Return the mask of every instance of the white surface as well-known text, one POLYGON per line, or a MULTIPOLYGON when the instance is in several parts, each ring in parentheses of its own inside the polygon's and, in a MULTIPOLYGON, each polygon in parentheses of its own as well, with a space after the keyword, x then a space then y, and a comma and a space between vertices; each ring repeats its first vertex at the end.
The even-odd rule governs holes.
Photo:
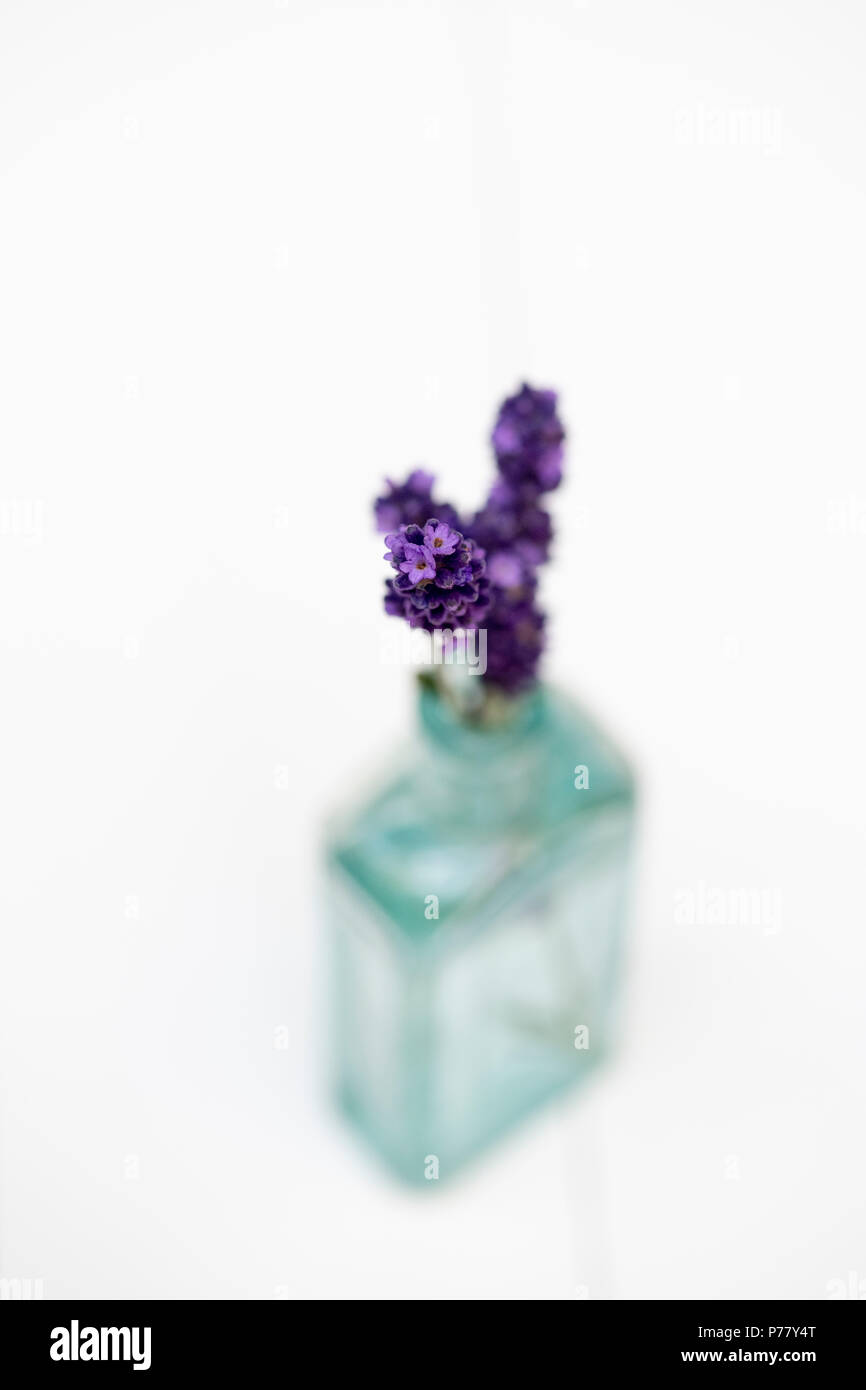
POLYGON ((866 497, 863 411, 866 212, 864 13, 857 3, 266 4, 6 4, 0 17, 1 362, 2 826, 2 1277, 43 1278, 46 1296, 607 1297, 824 1296, 853 1270, 864 1280, 863 610, 866 497), (427 461, 461 504, 478 497, 491 468, 484 442, 495 400, 523 377, 560 387, 573 439, 568 485, 555 500, 560 541, 546 591, 555 619, 549 672, 587 697, 638 758, 644 781, 644 830, 624 1044, 619 1064, 448 1190, 405 1196, 380 1177, 320 1105, 315 876, 320 821, 410 722, 408 677, 379 659, 381 556, 366 509, 381 476, 427 461), (758 925, 678 925, 675 896, 698 888, 766 892, 779 909, 758 925))

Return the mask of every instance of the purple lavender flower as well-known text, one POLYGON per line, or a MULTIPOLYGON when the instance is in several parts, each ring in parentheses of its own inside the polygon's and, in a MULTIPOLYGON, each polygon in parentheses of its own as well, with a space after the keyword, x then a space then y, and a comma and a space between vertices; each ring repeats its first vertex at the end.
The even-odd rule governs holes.
POLYGON ((462 538, 459 532, 451 527, 448 523, 440 520, 429 521, 424 529, 424 544, 437 555, 442 557, 452 554, 458 547, 462 538))
POLYGON ((542 494, 556 487, 561 479, 564 431, 556 412, 557 394, 526 385, 502 403, 491 436, 499 472, 485 504, 469 522, 461 523, 454 507, 432 501, 433 475, 417 469, 401 484, 388 482, 388 493, 376 501, 377 523, 386 534, 386 558, 396 574, 386 582, 385 610, 423 628, 485 626, 488 632, 486 680, 510 694, 527 688, 535 679, 544 641, 545 616, 536 604, 537 568, 547 560, 552 533, 551 518, 542 503, 542 494))
POLYGON ((511 695, 530 687, 536 678, 538 662, 543 651, 545 616, 537 606, 531 589, 507 591, 495 588, 493 602, 484 623, 487 633, 487 670, 484 678, 511 695))
POLYGON ((428 583, 434 579, 436 571, 436 560, 432 550, 425 545, 406 544, 404 548, 405 559, 400 563, 399 568, 402 572, 408 574, 410 580, 413 585, 428 583))
POLYGON ((540 505, 538 490, 528 483, 512 484, 500 478, 494 483, 485 506, 474 517, 468 528, 473 536, 489 551, 504 549, 515 551, 527 567, 535 567, 547 560, 552 532, 552 525, 549 513, 540 505))
POLYGON ((508 481, 515 484, 530 483, 539 491, 552 490, 560 483, 562 472, 564 430, 556 412, 557 397, 555 392, 545 389, 537 390, 524 383, 519 392, 503 401, 491 437, 500 473, 508 481))
POLYGON ((512 589, 520 586, 525 576, 524 565, 518 553, 514 550, 500 550, 493 553, 487 566, 487 571, 491 584, 499 588, 512 589))
POLYGON ((453 526, 459 526, 457 511, 447 504, 437 504, 432 501, 433 475, 425 470, 417 469, 411 472, 402 484, 386 480, 387 492, 375 500, 374 507, 377 529, 383 532, 393 532, 403 525, 423 525, 427 518, 435 515, 444 523, 453 526))
POLYGON ((437 518, 429 518, 423 526, 411 524, 386 537, 388 548, 385 557, 396 572, 396 577, 386 582, 385 609, 391 615, 404 617, 410 625, 431 629, 442 626, 477 627, 486 612, 489 602, 489 583, 486 577, 484 552, 473 541, 437 518))

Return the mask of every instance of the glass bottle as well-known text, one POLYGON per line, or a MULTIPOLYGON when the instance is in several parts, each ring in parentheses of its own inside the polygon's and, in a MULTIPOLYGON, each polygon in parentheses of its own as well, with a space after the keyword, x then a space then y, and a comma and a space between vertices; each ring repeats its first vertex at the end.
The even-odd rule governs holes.
POLYGON ((327 884, 332 976, 331 1045, 336 1099, 358 1130, 399 1176, 413 1183, 448 1176, 545 1100, 575 1084, 604 1057, 613 1037, 634 812, 634 780, 624 759, 582 710, 544 685, 513 703, 508 719, 495 729, 468 723, 433 686, 421 683, 419 743, 396 775, 361 807, 332 823, 327 842, 327 884))

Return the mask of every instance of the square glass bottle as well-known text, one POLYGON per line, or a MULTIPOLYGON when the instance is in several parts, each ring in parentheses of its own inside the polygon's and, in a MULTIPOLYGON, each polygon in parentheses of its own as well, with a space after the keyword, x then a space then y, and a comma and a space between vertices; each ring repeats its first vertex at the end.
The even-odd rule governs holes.
POLYGON ((543 1101, 579 1081, 609 1048, 614 1022, 633 822, 634 784, 628 765, 597 727, 569 701, 542 685, 516 702, 507 722, 493 729, 467 724, 435 689, 422 684, 420 707, 421 737, 414 754, 368 803, 332 824, 327 842, 328 898, 332 980, 331 1044, 337 1099, 351 1120, 396 1173, 410 1182, 448 1176, 543 1101))

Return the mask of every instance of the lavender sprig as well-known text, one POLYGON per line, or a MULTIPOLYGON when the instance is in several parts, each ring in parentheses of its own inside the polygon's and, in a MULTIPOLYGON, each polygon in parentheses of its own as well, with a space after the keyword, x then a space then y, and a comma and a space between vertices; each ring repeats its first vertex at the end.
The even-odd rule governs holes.
POLYGON ((483 507, 469 521, 461 521, 454 506, 432 502, 433 475, 416 468, 403 483, 387 482, 387 492, 374 503, 379 530, 388 531, 386 556, 397 576, 386 582, 385 609, 416 627, 479 627, 483 621, 487 631, 486 685, 511 696, 533 685, 544 644, 545 616, 536 601, 538 567, 548 559, 553 527, 542 497, 561 482, 565 432, 557 413, 555 392, 525 385, 501 404, 490 438, 499 471, 483 507))
POLYGON ((557 397, 553 390, 535 389, 525 383, 516 394, 506 399, 500 408, 491 436, 491 440, 501 474, 509 482, 517 485, 529 484, 539 491, 548 491, 556 488, 561 480, 565 433, 556 411, 557 397))

